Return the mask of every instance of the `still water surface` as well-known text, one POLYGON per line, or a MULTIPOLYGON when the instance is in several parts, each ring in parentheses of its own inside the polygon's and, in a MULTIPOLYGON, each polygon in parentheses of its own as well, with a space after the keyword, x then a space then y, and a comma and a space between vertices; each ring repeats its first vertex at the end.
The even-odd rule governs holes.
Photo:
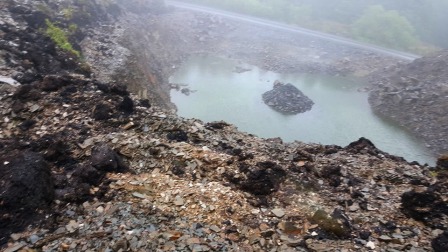
POLYGON ((288 142, 296 140, 307 142, 345 146, 361 137, 365 137, 369 139, 380 149, 392 154, 405 157, 409 161, 416 161, 433 165, 435 159, 425 147, 415 138, 401 128, 376 116, 372 111, 367 100, 367 93, 357 91, 365 84, 359 81, 346 78, 315 75, 293 74, 281 74, 262 70, 254 66, 240 63, 233 60, 209 56, 193 56, 169 79, 173 83, 180 83, 187 84, 190 89, 196 91, 188 96, 176 90, 171 91, 171 98, 178 108, 178 115, 187 118, 196 118, 207 122, 221 120, 234 124, 241 130, 264 138, 279 137, 288 142), (261 96, 264 92, 271 90, 274 80, 293 84, 315 102, 311 111, 296 115, 284 115, 273 110, 262 102, 261 96), (236 66, 252 70, 241 73, 234 72, 236 66))

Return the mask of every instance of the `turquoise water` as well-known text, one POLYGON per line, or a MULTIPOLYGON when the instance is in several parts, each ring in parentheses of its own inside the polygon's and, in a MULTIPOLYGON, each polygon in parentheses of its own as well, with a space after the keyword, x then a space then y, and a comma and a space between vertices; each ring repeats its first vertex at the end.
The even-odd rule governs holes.
POLYGON ((435 159, 422 143, 401 128, 376 116, 372 111, 367 100, 367 93, 357 91, 364 86, 362 82, 352 79, 317 75, 295 74, 281 74, 262 70, 254 66, 240 63, 233 60, 209 56, 193 56, 169 79, 173 83, 187 84, 188 88, 195 91, 188 96, 176 90, 171 91, 171 98, 178 108, 178 115, 187 118, 196 118, 207 122, 221 120, 234 124, 241 130, 264 138, 279 137, 288 142, 296 140, 307 142, 345 146, 361 137, 365 137, 371 140, 378 148, 391 154, 401 156, 410 161, 416 161, 423 163, 434 164, 435 159), (311 111, 296 115, 283 115, 273 110, 262 102, 261 96, 264 92, 271 90, 274 80, 293 84, 315 102, 311 111), (234 71, 236 66, 252 70, 240 73, 234 71))

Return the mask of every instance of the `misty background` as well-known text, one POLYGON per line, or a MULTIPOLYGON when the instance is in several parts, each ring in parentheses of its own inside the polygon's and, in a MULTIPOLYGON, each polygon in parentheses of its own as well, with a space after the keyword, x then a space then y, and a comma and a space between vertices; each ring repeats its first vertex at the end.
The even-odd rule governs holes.
POLYGON ((448 48, 448 16, 446 12, 448 8, 448 0, 361 0, 264 0, 183 0, 183 2, 196 3, 236 12, 274 20, 334 34, 390 48, 412 52, 425 55, 443 48, 448 48))

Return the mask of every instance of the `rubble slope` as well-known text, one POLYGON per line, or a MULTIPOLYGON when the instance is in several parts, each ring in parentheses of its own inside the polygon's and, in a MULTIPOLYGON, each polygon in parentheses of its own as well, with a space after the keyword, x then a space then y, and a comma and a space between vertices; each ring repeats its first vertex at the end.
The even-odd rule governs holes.
POLYGON ((372 81, 373 90, 369 93, 369 101, 373 109, 379 114, 395 121, 415 134, 421 137, 434 152, 439 155, 448 153, 448 119, 446 111, 448 107, 448 51, 443 51, 436 54, 418 59, 407 65, 399 65, 381 73, 375 74, 375 78, 372 81))
MULTIPOLYGON (((447 226, 446 177, 447 157, 441 157, 435 170, 380 151, 368 140, 362 138, 345 147, 300 143, 284 143, 279 139, 263 139, 239 131, 236 127, 223 122, 205 123, 199 120, 179 118, 173 111, 156 105, 160 98, 143 97, 130 93, 125 85, 105 74, 111 81, 94 79, 92 70, 81 67, 82 62, 62 50, 37 28, 26 22, 26 17, 43 17, 37 3, 46 3, 49 8, 54 1, 18 3, 11 0, 0 2, 1 67, 0 90, 0 246, 7 251, 296 251, 368 251, 378 248, 382 250, 447 251, 447 226), (19 86, 12 79, 23 83, 19 86)), ((93 28, 93 23, 110 21, 128 10, 122 7, 89 2, 99 11, 106 6, 112 7, 91 23, 80 25, 80 29, 91 30, 91 44, 101 39, 116 45, 109 35, 93 28)), ((85 50, 75 38, 71 43, 88 58, 93 51, 85 50)), ((157 62, 164 72, 172 66, 157 62)), ((61 1, 68 4, 86 1, 61 1)), ((68 23, 59 18, 61 27, 68 23)), ((160 69, 150 69, 157 74, 160 69)))

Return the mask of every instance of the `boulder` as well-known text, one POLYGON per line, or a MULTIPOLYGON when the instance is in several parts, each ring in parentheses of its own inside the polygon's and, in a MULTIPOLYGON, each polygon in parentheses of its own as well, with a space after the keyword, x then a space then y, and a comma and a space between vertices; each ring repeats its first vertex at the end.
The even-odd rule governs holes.
POLYGON ((105 143, 99 143, 92 149, 92 153, 90 161, 90 165, 100 171, 113 172, 118 172, 127 170, 129 168, 125 164, 120 156, 105 143))

